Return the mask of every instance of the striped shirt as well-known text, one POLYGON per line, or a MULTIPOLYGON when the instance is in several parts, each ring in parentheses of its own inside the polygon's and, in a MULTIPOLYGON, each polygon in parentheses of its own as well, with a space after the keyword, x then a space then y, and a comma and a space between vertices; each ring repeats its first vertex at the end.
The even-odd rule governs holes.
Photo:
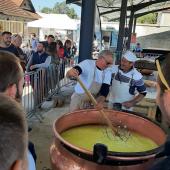
POLYGON ((141 94, 146 95, 147 91, 146 93, 146 87, 145 87, 142 75, 136 70, 136 68, 131 69, 129 72, 124 72, 120 69, 118 65, 114 65, 112 68, 112 82, 114 79, 121 82, 120 83, 122 82, 130 84, 129 85, 129 93, 133 95, 135 95, 136 91, 141 94))

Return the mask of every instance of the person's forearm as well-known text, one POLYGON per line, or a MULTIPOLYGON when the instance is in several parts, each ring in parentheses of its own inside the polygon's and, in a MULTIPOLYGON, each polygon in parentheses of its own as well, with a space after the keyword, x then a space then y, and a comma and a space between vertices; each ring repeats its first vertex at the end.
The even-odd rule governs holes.
POLYGON ((136 96, 130 101, 128 101, 133 103, 133 105, 134 105, 142 100, 145 96, 146 95, 140 94, 139 94, 136 96))
POLYGON ((99 96, 98 98, 97 96, 96 102, 97 100, 97 105, 94 107, 98 110, 99 110, 103 109, 105 100, 107 98, 104 96, 99 96))
POLYGON ((33 56, 30 56, 30 58, 28 62, 26 67, 26 71, 29 72, 30 71, 30 67, 32 64, 33 56))
POLYGON ((45 62, 40 64, 36 64, 35 63, 34 68, 48 68, 51 62, 51 56, 48 56, 45 62))
POLYGON ((100 97, 96 97, 98 98, 96 99, 98 103, 104 103, 106 98, 105 96, 98 96, 100 97))
POLYGON ((123 102, 122 105, 123 106, 126 108, 130 108, 136 105, 136 103, 140 102, 144 97, 146 95, 140 94, 136 96, 132 99, 133 100, 123 102))

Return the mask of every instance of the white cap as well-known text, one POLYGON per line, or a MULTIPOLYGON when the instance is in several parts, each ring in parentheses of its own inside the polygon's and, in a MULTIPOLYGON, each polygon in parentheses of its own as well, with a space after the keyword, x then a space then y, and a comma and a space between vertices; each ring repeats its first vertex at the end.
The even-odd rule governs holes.
POLYGON ((130 62, 135 62, 137 58, 136 59, 136 55, 132 52, 130 51, 126 51, 123 55, 123 57, 129 61, 130 62))

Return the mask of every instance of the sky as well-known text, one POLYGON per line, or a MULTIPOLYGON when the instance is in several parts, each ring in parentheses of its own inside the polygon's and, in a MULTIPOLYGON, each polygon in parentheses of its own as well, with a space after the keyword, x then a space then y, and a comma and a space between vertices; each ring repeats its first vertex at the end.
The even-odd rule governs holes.
MULTIPOLYGON (((43 7, 47 7, 52 8, 56 2, 62 3, 60 2, 67 1, 65 0, 31 0, 36 10, 36 11, 40 11, 43 7)), ((81 14, 81 8, 79 6, 75 5, 72 4, 71 7, 73 7, 78 15, 79 17, 81 14)))

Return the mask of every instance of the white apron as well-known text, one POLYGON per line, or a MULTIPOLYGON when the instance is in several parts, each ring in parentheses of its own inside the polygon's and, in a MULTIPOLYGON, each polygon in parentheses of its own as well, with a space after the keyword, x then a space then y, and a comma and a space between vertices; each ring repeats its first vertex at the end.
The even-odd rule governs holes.
MULTIPOLYGON (((132 100, 134 97, 134 95, 132 95, 129 93, 130 83, 132 79, 132 77, 127 83, 116 80, 115 77, 114 77, 112 81, 112 84, 110 92, 109 102, 113 103, 111 104, 117 103, 121 103, 132 100)), ((123 107, 122 108, 122 109, 127 110, 131 110, 134 108, 128 108, 130 109, 123 107)))
MULTIPOLYGON (((75 92, 74 92, 72 96, 71 97, 70 111, 72 111, 80 109, 91 108, 92 106, 91 102, 88 96, 84 93, 83 94, 79 94, 75 92)), ((91 84, 89 89, 88 89, 95 98, 99 92, 102 85, 102 84, 99 83, 95 81, 95 73, 96 69, 94 69, 94 73, 93 80, 91 84)), ((104 77, 105 76, 102 76, 102 82, 104 77)))

